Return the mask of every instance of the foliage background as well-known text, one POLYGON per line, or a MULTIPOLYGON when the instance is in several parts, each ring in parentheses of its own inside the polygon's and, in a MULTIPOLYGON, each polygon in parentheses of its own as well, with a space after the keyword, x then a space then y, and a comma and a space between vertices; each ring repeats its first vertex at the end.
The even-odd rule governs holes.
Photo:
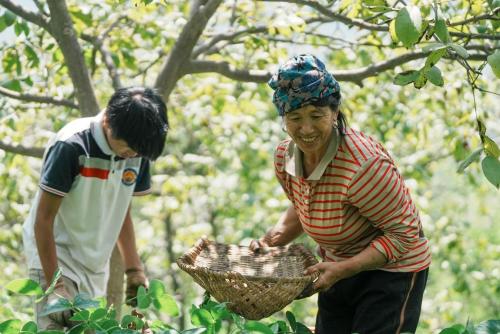
MULTIPOLYGON (((449 61, 439 64, 445 80, 444 88, 428 85, 419 90, 409 86, 397 86, 392 83, 393 70, 363 80, 362 85, 342 81, 343 107, 350 125, 380 139, 395 158, 421 212, 425 233, 432 243, 433 261, 424 301, 419 332, 435 332, 449 324, 500 318, 500 241, 498 192, 483 176, 477 163, 471 165, 464 174, 456 174, 457 164, 481 143, 476 129, 473 97, 464 69, 449 61)), ((273 225, 287 205, 287 200, 274 177, 272 161, 273 148, 286 137, 271 101, 271 91, 265 84, 235 81, 217 74, 189 74, 180 79, 169 97, 168 106, 171 126, 165 154, 154 164, 154 195, 134 201, 134 216, 140 252, 150 277, 163 280, 185 310, 202 299, 202 291, 175 264, 175 259, 203 235, 225 243, 247 243, 273 225)), ((117 15, 126 15, 137 22, 111 32, 108 47, 113 53, 122 75, 124 85, 141 84, 151 85, 160 66, 153 55, 164 53, 172 46, 189 10, 187 5, 173 3, 155 7, 123 1, 115 2, 86 1, 84 5, 69 1, 76 30, 92 35, 115 20, 117 15)), ((21 229, 37 185, 41 160, 0 150, 0 286, 14 279, 26 276, 27 270, 22 253, 21 229)), ((60 50, 50 48, 50 39, 32 32, 27 34, 21 31, 10 45, 4 44, 0 50, 4 72, 0 77, 3 83, 18 79, 24 90, 47 93, 55 97, 74 96, 60 50), (18 52, 19 66, 14 62, 8 72, 9 53, 18 52), (36 49, 38 64, 26 49, 30 45, 36 49), (30 44, 29 39, 39 39, 37 44, 30 44)), ((76 109, 31 103, 0 97, 0 141, 42 147, 51 134, 80 114, 76 109)), ((278 63, 299 51, 288 43, 277 48, 256 34, 205 56, 209 60, 226 60, 239 67, 273 71, 278 63)), ((324 56, 331 70, 362 67, 389 58, 386 49, 330 48, 329 40, 319 40, 315 46, 300 46, 300 51, 312 51, 324 56)), ((265 13, 274 13, 273 25, 282 28, 271 36, 276 39, 288 37, 301 27, 293 22, 300 15, 293 6, 265 4, 277 10, 269 11, 251 1, 243 1, 237 8, 242 25, 255 26, 265 13)), ((493 138, 500 136, 500 112, 497 95, 476 92, 477 110, 487 126, 489 136, 493 138)), ((99 102, 103 106, 113 90, 104 66, 98 57, 92 58, 92 45, 84 45, 85 59, 89 66, 97 62, 92 77, 99 102)), ((0 320, 15 317, 27 320, 32 317, 31 301, 21 297, 10 297, 4 289, 0 289, 0 320)), ((314 296, 288 306, 301 321, 312 326, 316 310, 314 296)), ((231 7, 228 2, 218 11, 217 22, 210 28, 216 32, 224 30, 231 19, 231 7)), ((499 92, 498 80, 488 69, 479 80, 481 87, 490 91, 499 92)), ((321 29, 337 36, 351 31, 335 22, 321 29)), ((448 1, 448 5, 459 13, 466 10, 466 3, 448 1)), ((187 317, 163 320, 187 324, 187 317)), ((424 59, 401 68, 422 66, 424 59)), ((350 38, 358 38, 355 31, 346 35, 350 38)), ((313 249, 314 245, 305 238, 301 239, 313 249)), ((477 2, 480 8, 488 6, 486 2, 477 2)), ((403 52, 396 48, 390 52, 403 52)))

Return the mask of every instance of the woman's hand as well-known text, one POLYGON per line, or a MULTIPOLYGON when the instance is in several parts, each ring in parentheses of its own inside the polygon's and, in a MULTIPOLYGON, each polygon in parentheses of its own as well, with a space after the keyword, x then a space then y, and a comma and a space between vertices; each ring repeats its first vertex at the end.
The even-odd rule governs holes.
POLYGON ((333 285, 340 280, 351 276, 355 274, 345 263, 339 262, 322 262, 306 268, 305 274, 312 274, 318 272, 319 276, 315 282, 313 286, 315 290, 320 291, 329 289, 333 285))
POLYGON ((266 237, 263 237, 259 239, 254 239, 250 242, 249 247, 251 251, 255 252, 259 252, 266 249, 266 248, 270 247, 268 243, 265 238, 266 237))

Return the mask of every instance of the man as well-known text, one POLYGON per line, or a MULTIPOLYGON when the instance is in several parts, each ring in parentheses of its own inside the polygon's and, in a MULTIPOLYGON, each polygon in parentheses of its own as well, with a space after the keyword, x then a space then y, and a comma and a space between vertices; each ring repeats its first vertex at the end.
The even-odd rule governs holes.
POLYGON ((68 312, 59 312, 44 316, 39 316, 40 311, 49 303, 60 296, 71 299, 78 293, 87 293, 92 297, 105 296, 109 261, 113 248, 117 244, 123 259, 127 276, 127 300, 133 303, 139 285, 147 287, 148 283, 136 248, 134 231, 130 211, 131 196, 145 195, 150 192, 149 160, 154 160, 162 153, 168 129, 168 123, 166 105, 155 91, 147 88, 134 87, 117 90, 110 99, 106 109, 95 117, 78 119, 63 127, 49 144, 44 156, 39 190, 36 194, 32 208, 24 225, 23 238, 31 278, 46 287, 59 267, 63 276, 57 281, 55 292, 36 305, 37 322, 40 329, 60 329, 70 325, 68 312))

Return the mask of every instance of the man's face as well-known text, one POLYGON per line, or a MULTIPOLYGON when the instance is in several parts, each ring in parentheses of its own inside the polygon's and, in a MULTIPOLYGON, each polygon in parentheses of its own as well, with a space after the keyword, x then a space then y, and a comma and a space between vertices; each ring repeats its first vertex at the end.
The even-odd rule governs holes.
POLYGON ((106 138, 109 145, 113 152, 118 156, 125 159, 134 157, 138 155, 138 153, 128 146, 127 141, 113 137, 112 131, 107 122, 105 118, 103 122, 103 127, 106 138))

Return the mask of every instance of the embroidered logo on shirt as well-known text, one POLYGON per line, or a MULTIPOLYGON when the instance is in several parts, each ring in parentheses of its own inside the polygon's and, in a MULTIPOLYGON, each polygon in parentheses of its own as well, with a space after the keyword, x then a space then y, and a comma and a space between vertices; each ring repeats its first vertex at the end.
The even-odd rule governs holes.
POLYGON ((130 168, 126 168, 123 173, 122 176, 122 183, 127 186, 129 186, 133 185, 136 181, 137 177, 137 173, 134 169, 130 168))

